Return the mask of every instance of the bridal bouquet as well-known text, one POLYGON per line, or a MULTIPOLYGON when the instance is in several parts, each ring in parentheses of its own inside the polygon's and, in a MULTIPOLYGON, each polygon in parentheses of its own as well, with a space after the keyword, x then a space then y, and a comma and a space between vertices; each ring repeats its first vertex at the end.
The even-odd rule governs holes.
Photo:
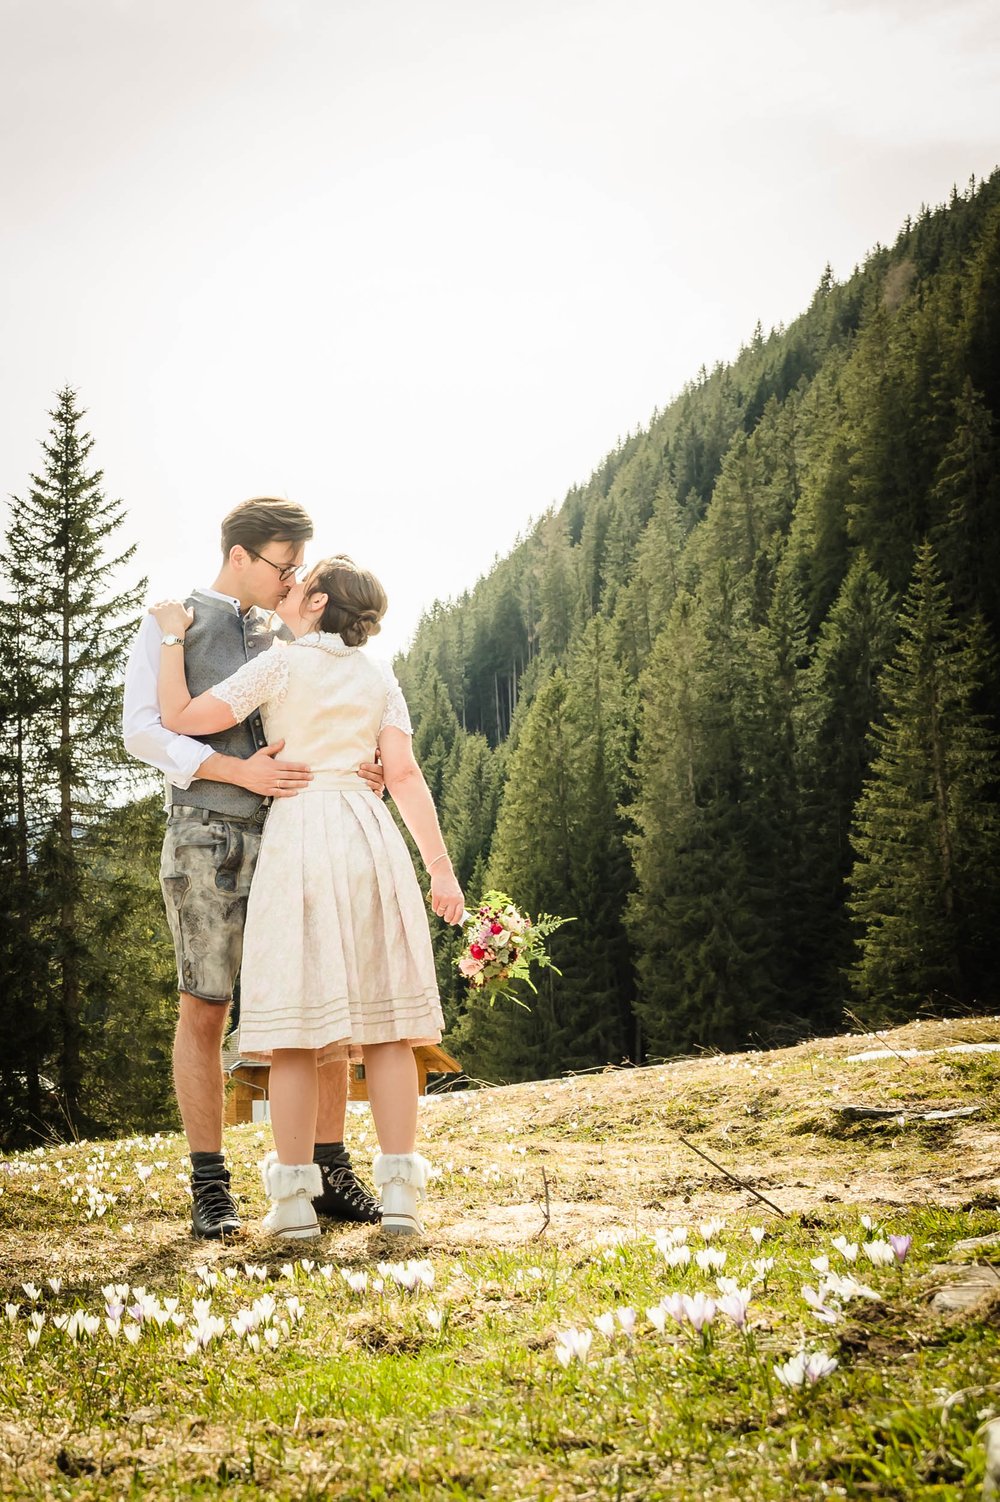
POLYGON ((498 996, 504 996, 521 1006, 527 1006, 508 986, 511 981, 523 980, 532 991, 536 990, 529 973, 532 964, 561 973, 551 962, 543 941, 563 923, 574 920, 542 914, 534 921, 519 911, 505 894, 490 890, 473 910, 464 912, 462 923, 464 947, 455 964, 473 989, 487 998, 492 1006, 498 996))

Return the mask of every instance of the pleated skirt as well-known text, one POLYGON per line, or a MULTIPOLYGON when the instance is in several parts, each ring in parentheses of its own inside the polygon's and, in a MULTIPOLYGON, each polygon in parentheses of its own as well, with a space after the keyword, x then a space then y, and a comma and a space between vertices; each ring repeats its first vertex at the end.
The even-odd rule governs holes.
POLYGON ((413 1045, 439 1042, 443 1023, 425 904, 405 842, 382 800, 367 792, 310 791, 275 802, 268 816, 248 903, 240 984, 240 1053, 246 1057, 268 1059, 274 1048, 317 1049, 321 1060, 358 1056, 362 1045, 405 1040, 413 1045))

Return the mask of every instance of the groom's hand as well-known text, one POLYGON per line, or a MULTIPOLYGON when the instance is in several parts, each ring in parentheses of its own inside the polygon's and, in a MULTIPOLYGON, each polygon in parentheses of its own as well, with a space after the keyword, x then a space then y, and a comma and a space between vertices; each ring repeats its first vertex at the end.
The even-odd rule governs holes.
POLYGON ((198 776, 210 780, 229 783, 242 787, 263 797, 282 798, 294 796, 307 787, 314 775, 308 765, 276 760, 285 743, 283 739, 259 750, 247 759, 229 757, 217 753, 207 759, 199 769, 198 776))
POLYGON ((244 763, 251 771, 251 775, 260 780, 248 785, 252 791, 276 798, 292 797, 306 788, 314 776, 308 765, 281 761, 276 758, 285 745, 285 739, 281 740, 261 749, 244 763))
MULTIPOLYGON (((376 762, 360 764, 357 770, 357 775, 365 781, 369 789, 380 798, 384 797, 385 788, 384 768, 376 762)), ((376 751, 376 757, 380 754, 376 751)))

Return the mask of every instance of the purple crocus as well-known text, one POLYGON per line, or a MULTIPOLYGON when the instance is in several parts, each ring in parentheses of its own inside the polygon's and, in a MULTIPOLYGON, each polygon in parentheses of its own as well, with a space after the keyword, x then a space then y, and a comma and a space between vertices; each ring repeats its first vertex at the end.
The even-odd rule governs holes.
POLYGON ((888 1240, 900 1266, 904 1264, 912 1242, 912 1237, 908 1235, 889 1234, 888 1240))

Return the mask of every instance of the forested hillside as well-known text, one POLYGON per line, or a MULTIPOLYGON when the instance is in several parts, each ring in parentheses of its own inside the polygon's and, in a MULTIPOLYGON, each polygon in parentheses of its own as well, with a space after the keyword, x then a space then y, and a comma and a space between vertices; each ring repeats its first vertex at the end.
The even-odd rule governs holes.
POLYGON ((530 1012, 470 1010, 449 964, 453 939, 439 939, 451 1043, 472 1075, 511 1080, 691 1049, 779 1039, 838 1024, 847 1005, 873 1020, 933 1008, 993 1006, 997 999, 996 919, 1000 864, 997 635, 1000 620, 1000 173, 907 223, 893 248, 878 247, 845 284, 825 272, 808 309, 790 328, 755 335, 733 364, 702 371, 677 400, 608 456, 587 484, 573 489, 473 591, 428 613, 398 670, 415 713, 417 750, 439 803, 460 876, 472 896, 497 885, 527 908, 576 916, 551 942, 560 976, 547 976, 530 1012))
MULTIPOLYGON (((399 669, 415 718, 415 742, 469 897, 498 886, 527 909, 574 917, 550 942, 559 975, 547 973, 530 1010, 472 1008, 454 967, 455 931, 436 933, 450 1045, 472 1076, 500 1081, 837 1028, 848 1005, 867 1020, 997 1006, 1000 893, 1000 667, 1000 173, 917 219, 842 285, 826 272, 807 311, 788 330, 756 334, 734 363, 704 372, 644 430, 628 438, 465 597, 430 611, 399 669)), ((113 581, 130 563, 123 504, 106 497, 74 390, 59 392, 40 472, 13 501, 0 572, 0 968, 0 1146, 70 1134, 159 1129, 175 1119, 168 1058, 176 1003, 171 953, 156 879, 162 818, 156 797, 142 800, 118 733, 122 667, 145 591, 141 581, 113 596, 113 581)))

